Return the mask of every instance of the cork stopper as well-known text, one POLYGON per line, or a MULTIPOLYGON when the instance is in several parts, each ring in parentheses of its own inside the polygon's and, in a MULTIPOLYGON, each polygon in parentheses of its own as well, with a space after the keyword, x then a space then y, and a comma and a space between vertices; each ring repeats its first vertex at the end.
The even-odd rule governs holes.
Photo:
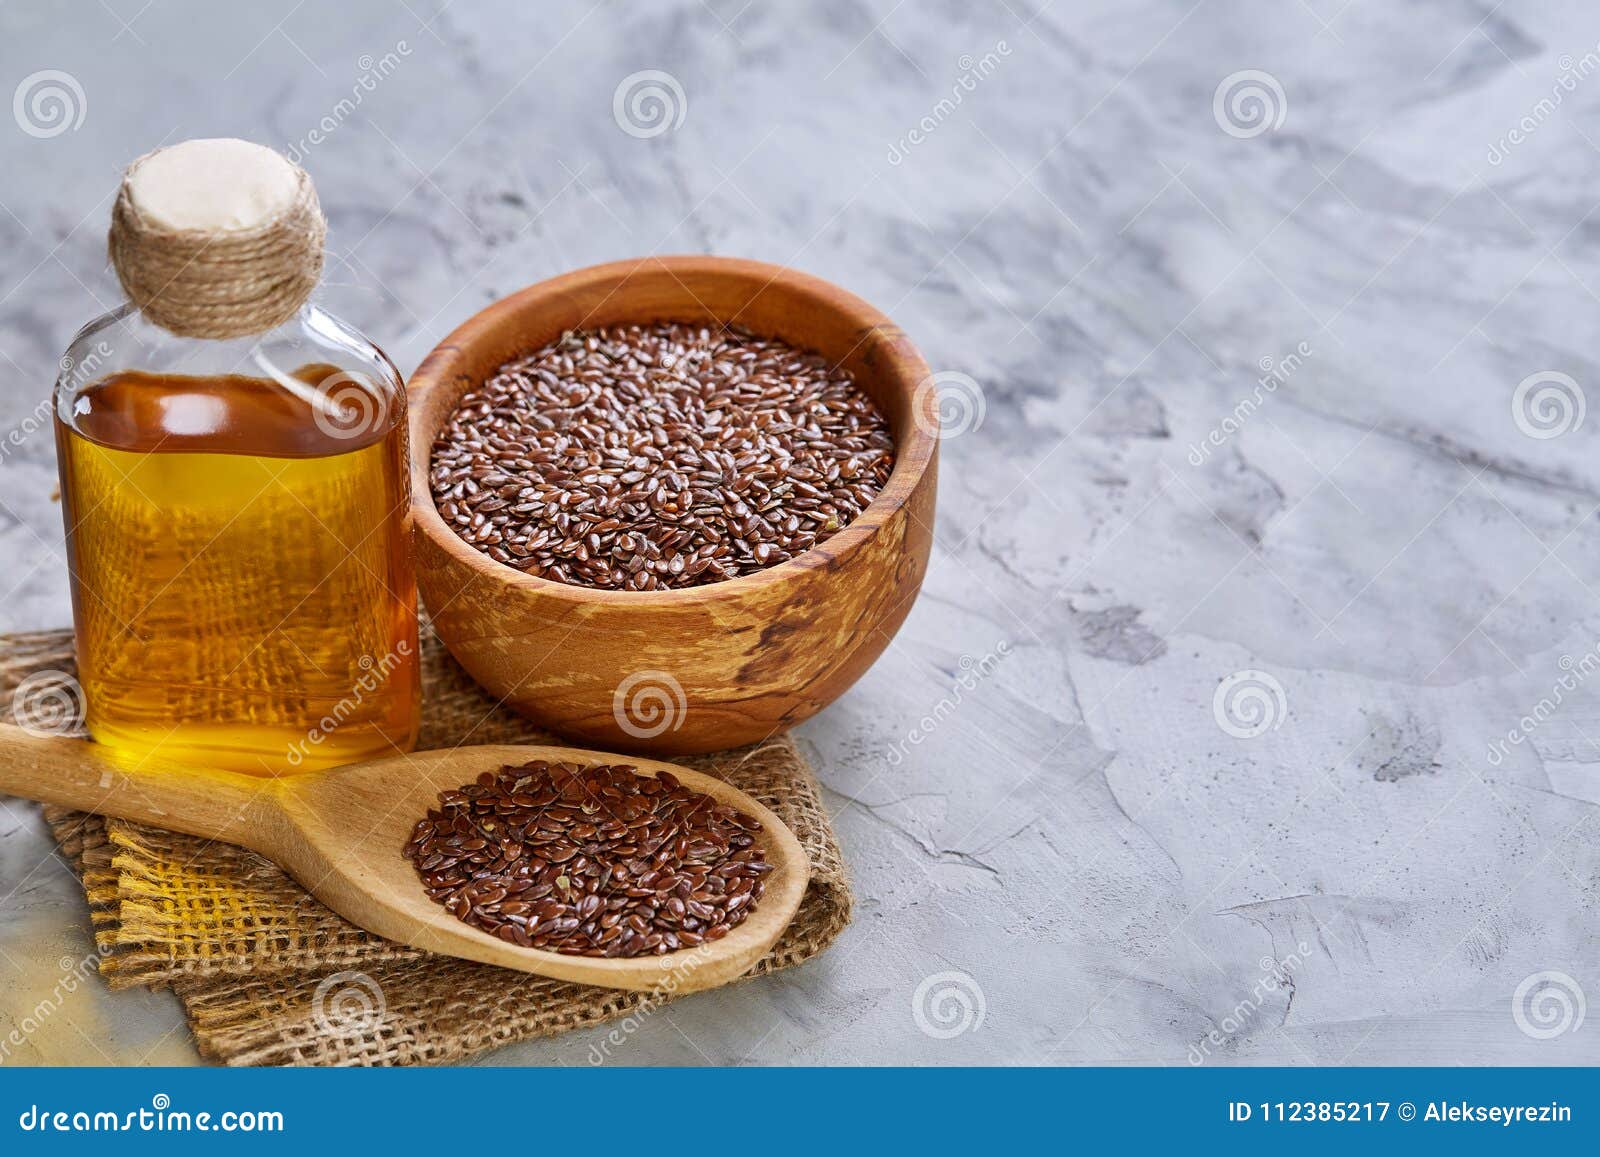
POLYGON ((272 149, 237 139, 197 139, 160 149, 139 158, 126 170, 112 214, 108 248, 112 264, 129 299, 152 322, 180 336, 211 339, 237 338, 270 330, 291 318, 312 293, 321 275, 326 225, 309 174, 272 149))

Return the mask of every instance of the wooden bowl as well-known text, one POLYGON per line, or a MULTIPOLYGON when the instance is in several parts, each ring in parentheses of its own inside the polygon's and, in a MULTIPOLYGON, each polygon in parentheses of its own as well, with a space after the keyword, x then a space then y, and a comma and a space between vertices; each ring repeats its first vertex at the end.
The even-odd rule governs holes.
POLYGON ((934 510, 938 416, 928 367, 901 330, 866 302, 820 279, 778 266, 726 258, 683 256, 617 262, 577 271, 526 288, 486 308, 459 327, 425 359, 409 383, 411 452, 419 586, 439 636, 460 664, 496 698, 555 733, 598 747, 662 756, 708 752, 760 741, 813 715, 845 691, 883 651, 909 611, 927 568, 934 510), (543 346, 571 329, 671 320, 733 323, 817 352, 850 370, 887 415, 896 444, 896 461, 886 488, 855 522, 800 556, 756 574, 694 588, 649 592, 599 590, 532 577, 482 555, 450 530, 436 510, 427 478, 434 439, 465 392, 480 385, 508 360, 543 346))

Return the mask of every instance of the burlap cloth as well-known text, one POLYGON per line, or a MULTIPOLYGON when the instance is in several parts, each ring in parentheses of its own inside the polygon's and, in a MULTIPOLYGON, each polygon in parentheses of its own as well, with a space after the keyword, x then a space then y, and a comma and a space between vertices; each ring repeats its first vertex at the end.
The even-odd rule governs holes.
MULTIPOLYGON (((201 1053, 232 1065, 381 1065, 453 1062, 490 1047, 599 1024, 674 998, 668 993, 629 993, 556 981, 425 953, 366 934, 322 906, 271 863, 245 850, 136 824, 47 807, 44 812, 64 855, 81 875, 101 956, 100 971, 112 987, 170 987, 181 999, 201 1053)), ((796 918, 774 949, 744 979, 796 965, 826 948, 850 921, 852 898, 842 859, 812 772, 787 736, 753 747, 682 761, 740 786, 780 815, 810 856, 812 879, 796 918)), ((425 630, 423 649, 424 716, 419 748, 545 740, 550 737, 486 697, 425 630)), ((71 635, 62 631, 0 635, 0 708, 8 717, 16 684, 33 671, 72 669, 71 635)))

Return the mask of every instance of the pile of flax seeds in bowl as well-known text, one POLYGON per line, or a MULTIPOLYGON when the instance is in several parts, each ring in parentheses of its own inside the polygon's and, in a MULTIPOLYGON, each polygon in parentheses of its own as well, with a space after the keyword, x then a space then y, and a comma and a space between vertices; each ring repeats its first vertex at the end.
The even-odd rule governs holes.
POLYGON ((711 584, 760 571, 801 554, 855 520, 885 486, 895 461, 887 419, 850 375, 813 353, 738 328, 659 323, 567 332, 560 340, 505 365, 488 381, 465 395, 433 445, 429 486, 440 515, 456 534, 485 555, 525 573, 563 583, 613 590, 651 591, 711 584))

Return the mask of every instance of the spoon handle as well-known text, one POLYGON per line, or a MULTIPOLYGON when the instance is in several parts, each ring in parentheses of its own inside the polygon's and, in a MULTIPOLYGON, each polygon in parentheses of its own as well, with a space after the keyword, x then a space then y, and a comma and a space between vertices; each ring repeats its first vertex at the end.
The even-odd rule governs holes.
POLYGON ((275 780, 228 771, 125 756, 84 740, 61 737, 38 737, 12 725, 0 724, 0 794, 8 794, 257 848, 277 815, 275 780))

